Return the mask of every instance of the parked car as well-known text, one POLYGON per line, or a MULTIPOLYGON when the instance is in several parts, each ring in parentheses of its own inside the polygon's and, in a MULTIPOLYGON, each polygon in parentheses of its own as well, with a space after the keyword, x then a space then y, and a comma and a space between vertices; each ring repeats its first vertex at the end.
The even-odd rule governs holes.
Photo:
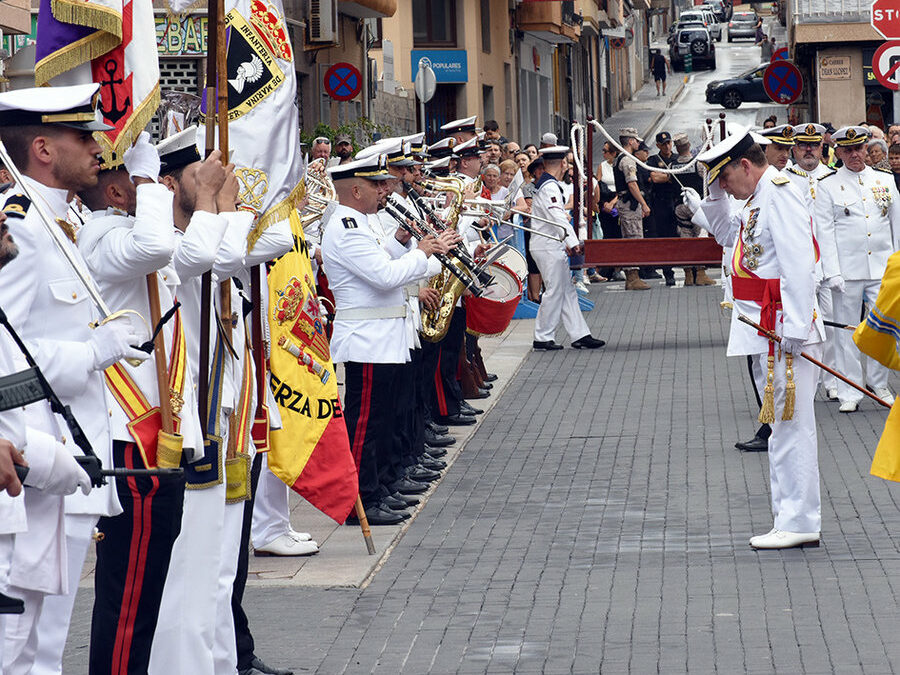
POLYGON ((721 42, 722 36, 722 25, 710 10, 699 8, 684 11, 680 16, 680 21, 687 22, 701 22, 707 29, 715 40, 721 42))
POLYGON ((699 27, 680 28, 675 34, 669 48, 669 59, 673 70, 680 70, 684 69, 685 56, 691 54, 693 68, 698 68, 702 65, 715 70, 716 64, 715 45, 707 29, 699 27))
POLYGON ((726 22, 728 18, 728 13, 725 4, 722 0, 704 0, 704 1, 700 8, 709 8, 720 22, 726 22))
POLYGON ((755 40, 756 34, 756 27, 759 19, 756 13, 752 11, 743 12, 734 12, 728 25, 728 42, 732 42, 736 38, 744 38, 749 37, 755 40))
POLYGON ((728 109, 738 108, 742 102, 772 102, 765 90, 763 82, 763 75, 766 69, 771 64, 765 63, 746 71, 736 77, 708 83, 706 90, 706 101, 710 104, 719 104, 728 109))
POLYGON ((706 28, 705 23, 697 21, 678 21, 670 27, 667 42, 671 45, 677 38, 678 31, 689 28, 706 28))

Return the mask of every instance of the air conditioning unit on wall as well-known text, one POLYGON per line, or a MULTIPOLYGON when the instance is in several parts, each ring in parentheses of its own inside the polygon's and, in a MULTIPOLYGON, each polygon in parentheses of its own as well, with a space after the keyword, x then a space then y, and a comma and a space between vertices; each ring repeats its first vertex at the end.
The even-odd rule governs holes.
POLYGON ((338 43, 338 19, 337 6, 338 0, 308 0, 308 9, 309 43, 338 43))

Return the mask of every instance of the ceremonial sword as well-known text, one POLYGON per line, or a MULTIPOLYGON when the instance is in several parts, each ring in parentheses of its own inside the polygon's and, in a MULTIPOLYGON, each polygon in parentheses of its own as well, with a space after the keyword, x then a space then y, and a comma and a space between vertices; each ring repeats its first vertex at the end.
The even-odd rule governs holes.
MULTIPOLYGON (((885 401, 862 386, 858 384, 816 359, 801 351, 800 356, 861 392, 889 410, 892 406, 885 401)), ((770 341, 777 344, 781 342, 781 337, 776 334, 772 331, 767 330, 743 314, 738 314, 738 319, 742 322, 751 326, 770 341)))

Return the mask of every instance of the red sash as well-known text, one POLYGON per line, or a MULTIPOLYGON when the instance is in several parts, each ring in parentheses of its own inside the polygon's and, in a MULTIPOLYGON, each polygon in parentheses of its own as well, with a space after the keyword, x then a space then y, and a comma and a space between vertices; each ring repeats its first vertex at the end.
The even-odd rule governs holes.
MULTIPOLYGON (((782 309, 780 290, 780 279, 768 279, 753 277, 732 276, 732 290, 734 299, 755 302, 761 306, 760 313, 760 327, 775 333, 776 325, 777 310, 782 309)), ((769 353, 774 355, 774 343, 769 341, 769 353)), ((759 331, 758 335, 765 335, 759 331)))

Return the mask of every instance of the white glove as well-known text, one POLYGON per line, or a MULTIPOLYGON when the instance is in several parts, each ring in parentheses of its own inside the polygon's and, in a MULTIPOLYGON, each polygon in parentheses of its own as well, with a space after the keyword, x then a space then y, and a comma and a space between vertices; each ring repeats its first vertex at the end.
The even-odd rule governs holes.
POLYGON ((799 355, 802 350, 806 340, 797 339, 797 338, 782 337, 780 344, 781 348, 784 353, 795 355, 799 355))
POLYGON ((845 281, 841 275, 835 275, 824 280, 823 286, 828 289, 840 292, 844 292, 845 288, 845 281))
POLYGON ((728 195, 721 186, 718 178, 707 186, 708 195, 710 199, 717 200, 722 199, 726 199, 728 195))
POLYGON ((123 158, 123 163, 131 178, 139 177, 149 179, 158 182, 161 162, 157 150, 150 142, 150 136, 145 130, 139 136, 134 146, 125 151, 123 158))
POLYGON ((89 342, 94 354, 94 370, 101 371, 124 358, 132 358, 143 361, 149 358, 150 354, 136 348, 147 338, 134 328, 128 317, 123 317, 98 326, 95 330, 89 342))
POLYGON ((701 203, 701 197, 694 188, 687 187, 682 189, 682 200, 684 204, 690 211, 692 216, 700 209, 701 203))
POLYGON ((77 462, 66 446, 60 443, 55 443, 55 454, 51 471, 47 483, 39 488, 44 492, 57 495, 71 495, 80 487, 84 495, 88 495, 92 488, 90 479, 88 475, 77 462))

